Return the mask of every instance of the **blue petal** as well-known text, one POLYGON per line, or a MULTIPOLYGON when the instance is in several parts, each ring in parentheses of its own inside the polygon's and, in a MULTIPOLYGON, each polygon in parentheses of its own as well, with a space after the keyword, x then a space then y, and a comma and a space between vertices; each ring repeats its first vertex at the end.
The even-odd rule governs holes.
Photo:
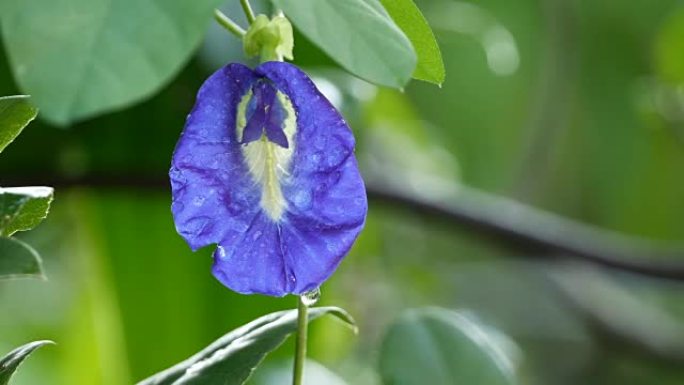
POLYGON ((253 218, 259 211, 258 204, 260 192, 251 180, 244 165, 234 129, 235 125, 236 107, 240 99, 257 79, 252 70, 240 64, 230 64, 213 74, 199 90, 196 104, 187 119, 185 127, 174 152, 170 174, 173 200, 172 209, 177 230, 194 250, 213 243, 218 243, 225 239, 237 238, 248 229, 253 218))
MULTIPOLYGON (((354 156, 354 138, 344 120, 301 70, 287 63, 270 62, 261 65, 254 71, 237 64, 228 65, 211 76, 203 85, 174 154, 171 171, 173 199, 172 210, 178 231, 194 249, 210 244, 218 244, 214 257, 213 273, 223 284, 240 293, 257 293, 280 296, 290 293, 300 294, 320 286, 333 272, 349 250, 364 224, 367 207, 365 190, 354 156), (268 215, 260 203, 262 190, 250 173, 243 149, 236 136, 237 106, 261 77, 268 79, 270 84, 290 100, 296 116, 296 132, 290 149, 294 152, 279 186, 286 204, 281 216, 268 215)), ((280 127, 285 112, 276 99, 261 124, 269 141, 281 145, 288 140, 280 127)), ((251 118, 260 109, 251 105, 251 118)), ((249 135, 245 126, 243 136, 249 135)))

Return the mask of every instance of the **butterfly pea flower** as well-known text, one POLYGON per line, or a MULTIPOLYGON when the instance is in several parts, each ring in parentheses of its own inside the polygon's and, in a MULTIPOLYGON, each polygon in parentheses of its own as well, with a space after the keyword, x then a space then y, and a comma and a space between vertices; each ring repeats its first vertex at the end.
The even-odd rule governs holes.
POLYGON ((364 224, 367 211, 365 188, 354 155, 355 142, 351 131, 339 113, 315 86, 305 73, 292 64, 281 62, 265 62, 253 70, 241 64, 229 64, 211 75, 202 86, 174 152, 170 174, 173 200, 172 211, 177 231, 194 250, 216 243, 212 272, 221 283, 238 293, 256 293, 276 296, 305 293, 317 289, 334 271, 353 244, 364 224))

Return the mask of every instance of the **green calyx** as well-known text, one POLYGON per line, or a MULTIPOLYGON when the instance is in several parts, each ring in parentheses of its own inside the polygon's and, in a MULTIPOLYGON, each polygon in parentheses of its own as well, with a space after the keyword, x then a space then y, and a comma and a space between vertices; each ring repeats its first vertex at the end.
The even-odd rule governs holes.
POLYGON ((292 26, 288 19, 283 16, 276 16, 270 19, 265 15, 261 14, 256 17, 254 21, 250 26, 243 38, 243 45, 245 53, 248 57, 260 55, 263 61, 282 61, 284 57, 289 60, 293 60, 293 47, 294 43, 292 26))

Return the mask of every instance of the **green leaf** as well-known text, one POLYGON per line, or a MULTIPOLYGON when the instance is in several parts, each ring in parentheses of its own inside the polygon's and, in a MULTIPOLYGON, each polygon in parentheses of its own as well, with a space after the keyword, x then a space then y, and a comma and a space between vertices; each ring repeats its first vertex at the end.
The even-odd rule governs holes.
POLYGON ((47 215, 53 196, 53 189, 49 187, 18 187, 14 188, 0 188, 0 236, 8 237, 18 231, 23 231, 31 229, 40 223, 47 215))
POLYGON ((431 28, 419 9, 412 0, 380 0, 387 11, 394 21, 403 31, 410 40, 417 55, 417 63, 416 68, 413 74, 413 78, 430 82, 440 85, 443 83, 445 76, 445 70, 440 50, 431 28))
POLYGON ((42 267, 42 262, 37 252, 29 245, 15 238, 10 238, 0 237, 0 280, 4 279, 25 278, 44 278, 42 267))
POLYGON ((469 385, 473 384, 504 385, 515 384, 515 366, 505 351, 514 345, 499 333, 458 312, 437 308, 425 308, 405 312, 390 328, 382 344, 380 363, 380 369, 384 384, 401 385, 469 385))
POLYGON ((410 41, 396 25, 377 0, 272 0, 275 6, 283 10, 285 14, 303 34, 343 67, 361 78, 380 85, 401 88, 409 81, 416 66, 416 56, 410 41))
POLYGON ((0 385, 7 385, 20 364, 34 351, 40 347, 49 344, 54 344, 54 342, 45 340, 43 341, 35 341, 19 347, 0 359, 0 385))
POLYGON ((43 117, 54 123, 64 125, 74 121, 128 106, 155 93, 178 72, 201 40, 212 17, 212 12, 223 0, 175 0, 153 1, 123 0, 4 0, 0 6, 0 25, 14 76, 21 89, 31 94, 43 117))
MULTIPOLYGON (((296 331, 297 323, 297 310, 289 310, 268 314, 228 333, 198 353, 186 360, 137 384, 140 385, 236 385, 243 384, 267 354, 275 349, 292 333, 296 331)), ((309 320, 313 320, 325 314, 331 314, 354 328, 354 320, 342 309, 334 307, 318 307, 309 309, 309 320)))
POLYGON ((20 134, 24 127, 36 117, 38 111, 34 106, 29 103, 29 96, 23 95, 0 97, 0 152, 20 134))

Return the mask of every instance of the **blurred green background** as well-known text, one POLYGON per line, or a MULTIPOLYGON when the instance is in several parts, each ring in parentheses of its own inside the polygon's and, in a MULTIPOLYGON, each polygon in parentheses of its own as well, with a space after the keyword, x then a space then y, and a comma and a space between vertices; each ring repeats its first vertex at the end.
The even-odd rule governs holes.
MULTIPOLYGON (((295 60, 315 77, 322 90, 341 108, 358 138, 358 157, 369 182, 383 173, 427 196, 456 194, 463 185, 511 198, 588 224, 660 241, 684 244, 684 2, 673 0, 485 0, 474 2, 423 0, 417 2, 434 29, 444 57, 448 77, 442 88, 415 80, 402 92, 377 88, 345 74, 301 36, 296 35, 295 60)), ((13 384, 130 384, 187 357, 227 331, 269 311, 295 307, 295 299, 238 295, 221 286, 210 274, 210 249, 192 253, 173 229, 167 175, 171 154, 202 80, 225 62, 242 61, 239 42, 213 24, 202 46, 190 62, 159 94, 140 104, 62 129, 36 121, 4 152, 0 162, 0 184, 55 184, 56 196, 50 216, 38 229, 22 235, 43 255, 48 281, 0 281, 0 353, 33 339, 53 339, 59 344, 36 353, 20 370, 13 384)), ((508 335, 517 346, 518 377, 523 384, 680 384, 684 382, 684 285, 584 266, 553 264, 549 255, 521 255, 464 226, 457 226, 374 200, 370 207, 367 227, 353 250, 324 288, 321 303, 342 306, 355 316, 361 329, 358 337, 327 319, 311 325, 310 355, 352 384, 377 384, 376 364, 380 342, 387 324, 405 308, 428 305, 467 309, 508 335)), ((20 93, 12 79, 6 56, 0 56, 0 96, 20 93)), ((261 373, 287 359, 293 347, 288 343, 267 359, 261 373)), ((240 14, 235 0, 225 9, 228 14, 240 14)))

